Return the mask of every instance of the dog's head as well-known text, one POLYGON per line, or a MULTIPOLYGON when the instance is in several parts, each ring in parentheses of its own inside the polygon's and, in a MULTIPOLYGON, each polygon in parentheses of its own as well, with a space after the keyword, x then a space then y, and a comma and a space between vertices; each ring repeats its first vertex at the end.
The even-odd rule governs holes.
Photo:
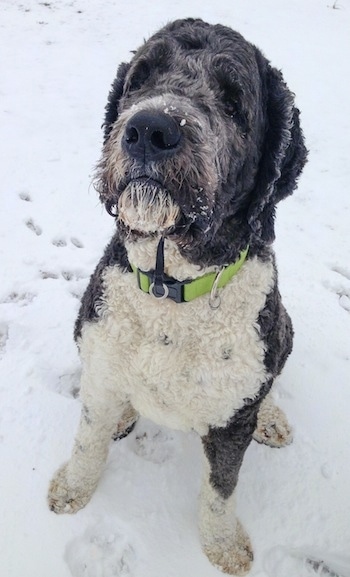
POLYGON ((220 25, 209 25, 197 19, 172 22, 149 39, 135 54, 131 63, 121 65, 109 96, 104 126, 105 138, 103 153, 97 172, 96 187, 108 210, 116 214, 121 235, 142 236, 163 233, 176 242, 180 250, 189 260, 198 264, 220 264, 233 261, 247 244, 258 246, 272 242, 274 235, 274 215, 276 202, 292 193, 306 159, 306 151, 299 123, 299 111, 295 108, 293 95, 284 83, 281 73, 271 67, 261 52, 232 30, 220 25))

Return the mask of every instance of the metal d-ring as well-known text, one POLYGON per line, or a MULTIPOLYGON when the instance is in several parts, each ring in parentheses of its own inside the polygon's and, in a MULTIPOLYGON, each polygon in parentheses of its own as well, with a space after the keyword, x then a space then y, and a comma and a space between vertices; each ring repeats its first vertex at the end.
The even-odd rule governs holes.
POLYGON ((215 278, 211 291, 209 299, 209 302, 210 308, 215 309, 219 308, 221 303, 221 298, 218 294, 218 284, 220 280, 220 278, 222 274, 226 267, 222 267, 218 272, 215 278))
POLYGON ((164 294, 159 296, 155 294, 153 290, 156 283, 152 282, 149 288, 149 294, 155 298, 159 300, 162 300, 168 297, 169 293, 169 288, 163 282, 162 285, 164 291, 164 294))

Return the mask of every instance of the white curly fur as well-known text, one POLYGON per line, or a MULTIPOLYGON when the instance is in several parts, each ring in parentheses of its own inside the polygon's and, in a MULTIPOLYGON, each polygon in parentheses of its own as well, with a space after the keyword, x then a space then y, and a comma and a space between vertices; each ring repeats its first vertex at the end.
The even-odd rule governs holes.
POLYGON ((210 465, 205 457, 203 481, 200 496, 199 519, 200 536, 202 547, 212 564, 216 566, 226 573, 233 575, 245 575, 252 565, 253 555, 250 539, 239 521, 235 515, 235 492, 227 499, 223 499, 215 490, 210 482, 210 465))
MULTIPOLYGON (((254 398, 262 385, 268 378, 264 363, 264 347, 258 334, 257 318, 274 281, 273 263, 263 263, 254 258, 246 263, 241 270, 221 292, 222 304, 216 311, 210 308, 207 295, 180 306, 169 299, 160 302, 139 291, 134 274, 122 274, 117 267, 108 268, 104 275, 105 294, 99 322, 85 324, 80 346, 84 369, 87 364, 91 365, 95 356, 98 360, 98 377, 93 384, 93 394, 101 397, 106 389, 123 403, 127 398, 138 412, 158 423, 182 430, 195 430, 201 435, 206 434, 209 426, 224 426, 235 411, 242 407, 246 398, 254 398)), ((84 400, 86 383, 83 377, 82 394, 84 400)))
POLYGON ((284 413, 279 407, 275 405, 271 393, 269 393, 263 400, 260 406, 258 415, 257 426, 252 438, 258 442, 269 446, 278 448, 283 447, 291 443, 293 439, 292 430, 284 413))

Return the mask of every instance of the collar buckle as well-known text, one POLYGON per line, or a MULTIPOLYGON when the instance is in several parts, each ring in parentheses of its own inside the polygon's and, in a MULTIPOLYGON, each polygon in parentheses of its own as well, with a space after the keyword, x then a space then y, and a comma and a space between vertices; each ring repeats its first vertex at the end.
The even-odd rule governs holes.
POLYGON ((138 287, 144 292, 146 292, 158 300, 162 300, 168 298, 177 303, 185 302, 184 293, 184 286, 192 281, 188 280, 180 281, 164 275, 162 284, 154 283, 154 273, 148 271, 146 272, 138 269, 134 269, 137 274, 138 287))

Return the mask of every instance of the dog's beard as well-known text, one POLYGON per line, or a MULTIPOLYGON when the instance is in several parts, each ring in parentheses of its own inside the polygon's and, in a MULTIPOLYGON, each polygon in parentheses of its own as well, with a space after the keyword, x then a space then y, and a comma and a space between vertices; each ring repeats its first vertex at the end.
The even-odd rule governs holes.
POLYGON ((179 216, 180 210, 164 188, 154 181, 139 179, 130 182, 120 196, 118 203, 118 217, 129 229, 146 233, 162 232, 174 227, 179 216))

